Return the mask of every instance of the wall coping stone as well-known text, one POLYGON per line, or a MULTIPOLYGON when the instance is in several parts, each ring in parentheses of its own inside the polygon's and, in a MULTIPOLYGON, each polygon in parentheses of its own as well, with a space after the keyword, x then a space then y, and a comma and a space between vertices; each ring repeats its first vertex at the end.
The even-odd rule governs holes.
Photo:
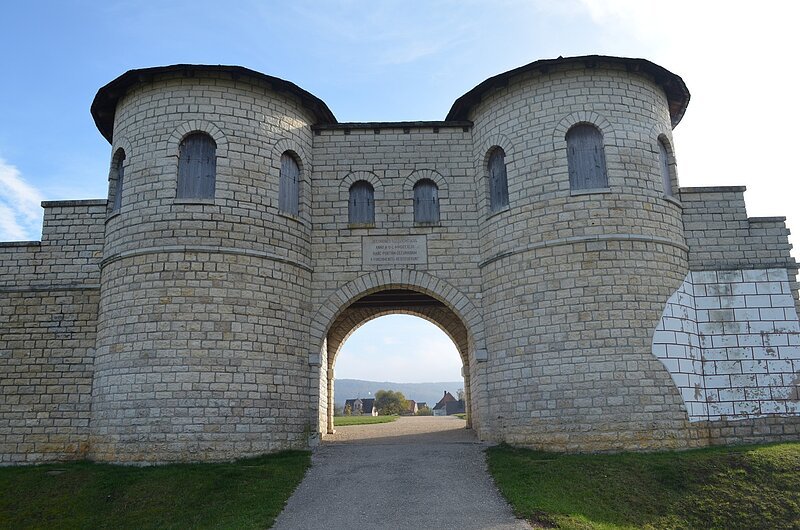
POLYGON ((27 246, 41 246, 43 242, 39 241, 12 241, 8 242, 0 242, 0 248, 26 247, 27 246))
POLYGON ((774 216, 770 217, 749 217, 748 220, 751 223, 781 223, 785 222, 787 218, 784 216, 774 216))
POLYGON ((722 192, 743 192, 747 190, 746 186, 711 186, 709 187, 683 187, 679 188, 679 193, 699 193, 722 192))
POLYGON ((41 207, 46 208, 76 206, 107 206, 108 201, 105 199, 85 199, 81 200, 66 200, 44 201, 41 202, 41 207))
POLYGON ((409 121, 387 122, 350 122, 326 124, 318 124, 310 126, 312 130, 333 130, 348 129, 365 130, 369 129, 414 128, 429 128, 433 127, 440 128, 454 128, 473 127, 473 122, 468 120, 460 120, 456 121, 409 121))

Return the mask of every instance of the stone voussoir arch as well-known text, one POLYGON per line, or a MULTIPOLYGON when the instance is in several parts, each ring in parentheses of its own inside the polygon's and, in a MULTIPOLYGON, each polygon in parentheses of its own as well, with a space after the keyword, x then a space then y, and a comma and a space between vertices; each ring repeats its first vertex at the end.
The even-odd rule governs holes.
POLYGON ((114 137, 114 141, 111 152, 112 154, 110 161, 110 171, 112 170, 115 163, 117 154, 120 149, 124 151, 126 160, 130 162, 135 155, 131 144, 127 138, 121 135, 114 137))
POLYGON ((672 133, 671 128, 660 125, 652 126, 649 136, 650 144, 654 158, 659 156, 659 150, 658 143, 662 141, 668 153, 668 163, 670 175, 669 176, 672 188, 672 197, 673 201, 679 193, 680 185, 678 175, 677 163, 672 133))
MULTIPOLYGON (((386 221, 386 217, 385 209, 377 206, 384 200, 384 187, 381 180, 376 173, 365 170, 348 171, 340 181, 339 196, 339 200, 344 204, 348 204, 349 209, 350 189, 356 182, 363 181, 367 182, 373 187, 374 215, 373 222, 380 224, 386 221)), ((344 226, 349 225, 349 214, 346 210, 340 217, 344 226)))
POLYGON ((113 197, 116 192, 118 186, 116 169, 120 161, 118 156, 120 152, 124 153, 125 167, 128 167, 132 162, 133 154, 133 150, 130 143, 126 137, 119 135, 114 137, 109 165, 107 183, 107 212, 112 213, 113 197))
POLYGON ((485 334, 483 321, 480 313, 468 297, 447 282, 425 272, 409 269, 394 269, 369 272, 347 283, 328 296, 313 316, 311 322, 310 337, 313 348, 320 348, 325 341, 328 332, 333 323, 350 304, 357 299, 372 293, 387 289, 411 289, 428 295, 442 302, 456 314, 464 323, 476 351, 485 351, 485 334))
POLYGON ((570 113, 565 116, 558 122, 553 131, 553 152, 558 152, 567 149, 566 134, 573 126, 583 123, 595 126, 601 131, 605 148, 616 146, 616 137, 614 129, 606 118, 597 112, 589 110, 583 110, 570 113))
POLYGON ((351 186, 358 181, 365 181, 371 184, 376 195, 383 192, 383 187, 380 178, 374 172, 361 170, 359 171, 351 171, 347 173, 341 181, 341 193, 346 197, 349 192, 351 186))
POLYGON ((228 142, 227 138, 221 129, 215 124, 207 120, 199 119, 195 119, 187 121, 176 127, 170 136, 167 141, 167 152, 168 156, 178 158, 180 144, 187 135, 194 133, 205 133, 212 137, 216 145, 216 158, 228 158, 228 142))
POLYGON ((273 159, 275 166, 279 168, 282 154, 288 151, 296 155, 295 157, 300 169, 301 179, 306 180, 306 175, 311 173, 311 158, 304 147, 298 142, 292 139, 284 137, 278 140, 273 146, 273 159))
POLYGON ((415 184, 421 180, 428 179, 434 182, 437 186, 440 200, 448 198, 448 190, 447 179, 434 169, 419 169, 411 172, 406 178, 403 186, 404 196, 407 199, 413 199, 414 193, 413 189, 415 184))
POLYGON ((495 147, 500 147, 503 151, 505 155, 505 163, 508 168, 514 163, 516 153, 514 145, 508 137, 501 133, 495 133, 486 137, 483 142, 476 146, 475 157, 475 166, 480 177, 485 177, 490 153, 495 147))
MULTIPOLYGON (((474 154, 475 178, 476 189, 479 190, 478 198, 478 202, 481 209, 487 208, 489 200, 489 185, 488 164, 490 155, 497 146, 502 149, 505 156, 504 160, 507 171, 513 172, 515 168, 514 163, 517 158, 513 142, 508 137, 501 133, 495 133, 486 137, 482 143, 476 145, 476 150, 474 154)), ((507 187, 511 184, 507 182, 507 187)))
POLYGON ((654 154, 658 154, 658 147, 657 143, 662 140, 664 140, 669 154, 674 160, 674 142, 671 128, 664 124, 655 124, 650 129, 646 141, 650 143, 651 150, 654 154))

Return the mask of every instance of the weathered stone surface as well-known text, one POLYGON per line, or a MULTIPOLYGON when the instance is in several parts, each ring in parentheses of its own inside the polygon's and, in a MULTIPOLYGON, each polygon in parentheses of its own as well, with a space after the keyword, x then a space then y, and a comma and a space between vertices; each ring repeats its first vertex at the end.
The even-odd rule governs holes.
MULTIPOLYGON (((549 69, 520 72, 470 106, 468 122, 323 125, 302 96, 259 78, 201 69, 143 76, 125 91, 116 105, 112 153, 125 149, 124 184, 119 211, 102 201, 46 202, 43 241, 0 245, 0 463, 27 462, 86 455, 97 460, 132 462, 224 459, 307 445, 328 431, 336 351, 352 330, 385 312, 350 307, 361 296, 389 289, 415 290, 443 303, 437 308, 394 308, 432 320, 449 333, 462 356, 472 426, 481 438, 556 450, 598 451, 687 447, 744 440, 798 438, 794 409, 765 391, 790 393, 798 368, 792 352, 796 319, 788 310, 797 303, 796 269, 782 218, 748 219, 741 188, 680 189, 674 198, 664 196, 658 140, 671 144, 672 119, 663 87, 645 71, 597 61, 564 63, 549 69), (212 199, 176 198, 178 151, 183 136, 198 131, 210 134, 216 145, 216 190, 212 199), (570 127, 588 121, 602 132, 609 188, 571 191, 565 137, 570 127), (424 240, 425 257, 386 263, 365 259, 364 244, 376 237, 424 240), (509 207, 491 212, 488 201, 487 156, 494 147, 503 148, 507 169, 509 207), (280 155, 289 151, 300 168, 298 215, 279 211, 280 155), (439 223, 414 223, 414 184, 427 178, 438 186, 439 223), (361 179, 374 188, 373 224, 348 224, 349 188, 361 179), (702 379, 700 398, 691 392, 702 379)), ((116 193, 116 171, 110 171, 109 194, 116 193)), ((673 189, 679 190, 671 159, 673 189)))

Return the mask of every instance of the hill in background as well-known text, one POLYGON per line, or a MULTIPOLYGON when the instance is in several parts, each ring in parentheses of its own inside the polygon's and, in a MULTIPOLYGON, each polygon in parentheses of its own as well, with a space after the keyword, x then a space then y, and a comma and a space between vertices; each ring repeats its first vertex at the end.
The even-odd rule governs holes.
POLYGON ((458 390, 464 388, 464 381, 423 383, 406 383, 380 382, 351 379, 335 379, 334 384, 334 399, 337 410, 341 412, 346 399, 373 397, 378 390, 390 390, 402 392, 407 399, 426 402, 431 409, 443 396, 445 391, 450 392, 456 398, 458 390))

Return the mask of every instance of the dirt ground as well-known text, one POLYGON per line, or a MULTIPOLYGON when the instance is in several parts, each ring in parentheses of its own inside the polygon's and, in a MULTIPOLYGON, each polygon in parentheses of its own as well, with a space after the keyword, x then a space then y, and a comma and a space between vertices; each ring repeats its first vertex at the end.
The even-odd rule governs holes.
POLYGON ((452 416, 410 416, 399 418, 393 422, 377 424, 335 427, 335 434, 328 434, 323 437, 323 443, 362 443, 367 441, 371 444, 395 444, 440 443, 478 443, 474 431, 465 428, 466 424, 465 420, 452 416))

